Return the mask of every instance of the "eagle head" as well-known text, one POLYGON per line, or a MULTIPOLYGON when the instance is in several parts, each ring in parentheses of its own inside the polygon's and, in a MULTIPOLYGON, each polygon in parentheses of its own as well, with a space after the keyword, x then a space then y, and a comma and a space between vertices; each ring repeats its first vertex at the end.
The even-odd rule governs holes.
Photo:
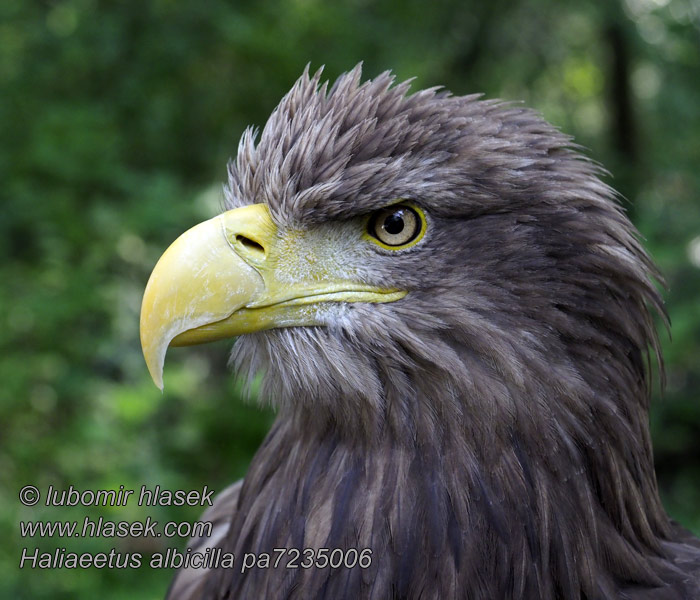
MULTIPOLYGON (((613 598, 625 585, 662 586, 671 525, 658 499, 648 429, 649 347, 660 356, 652 312, 664 314, 656 270, 598 166, 536 112, 516 104, 454 96, 435 88, 408 94, 409 82, 394 85, 390 72, 362 84, 360 65, 329 87, 307 69, 274 111, 259 136, 250 128, 244 133, 225 188, 226 212, 188 231, 167 250, 152 274, 142 303, 141 332, 146 363, 160 387, 166 348, 239 335, 232 354, 233 369, 247 377, 264 372, 262 395, 278 407, 278 421, 246 477, 227 539, 228 547, 242 553, 255 540, 259 547, 296 539, 308 544, 370 543, 384 550, 373 593, 357 579, 357 597, 433 597, 409 594, 430 580, 440 598, 469 588, 473 598, 613 598), (280 515, 302 525, 283 525, 280 515)), ((298 575, 312 590, 328 589, 333 575, 298 575)), ((227 584, 251 591, 263 574, 227 584)))

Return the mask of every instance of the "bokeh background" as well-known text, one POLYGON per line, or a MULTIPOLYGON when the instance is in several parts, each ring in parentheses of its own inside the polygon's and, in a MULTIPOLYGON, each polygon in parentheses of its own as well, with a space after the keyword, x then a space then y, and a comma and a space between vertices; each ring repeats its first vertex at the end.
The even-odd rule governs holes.
POLYGON ((160 253, 181 231, 219 211, 226 165, 246 124, 260 125, 308 63, 333 78, 363 59, 366 77, 391 68, 400 79, 416 76, 414 88, 443 84, 457 95, 481 91, 488 96, 525 101, 579 141, 613 173, 609 181, 627 197, 626 207, 668 280, 667 304, 673 326, 673 341, 662 335, 669 381, 663 398, 656 387, 651 418, 660 485, 666 506, 674 517, 700 535, 700 3, 696 0, 498 0, 482 1, 366 0, 207 1, 1 0, 0 7, 0 534, 0 598, 161 598, 172 573, 164 570, 18 570, 21 547, 89 551, 151 552, 184 545, 184 540, 19 538, 20 519, 81 519, 86 515, 116 520, 193 520, 200 509, 110 508, 105 509, 21 507, 16 496, 21 486, 91 489, 150 486, 220 489, 241 476, 271 421, 271 414, 241 401, 241 388, 226 366, 231 341, 168 352, 164 395, 154 387, 143 364, 138 339, 138 316, 143 287, 160 253))

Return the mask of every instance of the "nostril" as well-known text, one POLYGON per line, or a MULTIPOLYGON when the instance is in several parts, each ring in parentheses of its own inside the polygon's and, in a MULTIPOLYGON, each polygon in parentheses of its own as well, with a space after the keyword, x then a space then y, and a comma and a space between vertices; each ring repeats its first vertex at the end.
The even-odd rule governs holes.
POLYGON ((236 237, 236 241, 246 247, 246 248, 255 252, 264 254, 265 250, 263 246, 257 242, 243 235, 238 234, 236 237))

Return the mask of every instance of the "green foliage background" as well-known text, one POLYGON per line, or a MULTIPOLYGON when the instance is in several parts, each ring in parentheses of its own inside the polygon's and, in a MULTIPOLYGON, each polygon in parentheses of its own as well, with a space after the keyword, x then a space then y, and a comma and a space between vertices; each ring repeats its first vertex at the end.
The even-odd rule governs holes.
MULTIPOLYGON (((184 540, 20 539, 18 521, 29 519, 81 519, 87 509, 21 507, 16 494, 24 484, 83 489, 139 488, 143 485, 190 489, 208 485, 218 490, 243 475, 272 415, 242 402, 240 386, 225 367, 231 342, 169 352, 163 395, 152 385, 141 357, 138 336, 140 298, 151 269, 163 249, 186 228, 218 212, 226 165, 246 124, 260 125, 309 61, 332 78, 364 59, 366 77, 392 68, 400 79, 416 76, 414 88, 443 84, 456 94, 474 93, 525 101, 578 140, 615 175, 611 181, 629 200, 627 207, 666 276, 674 343, 663 337, 669 380, 664 400, 655 399, 652 422, 660 484, 667 507, 675 518, 700 534, 700 4, 692 0, 626 0, 622 3, 573 0, 458 1, 390 0, 185 1, 115 2, 107 0, 3 0, 0 7, 0 422, 0 598, 159 598, 172 574, 164 570, 18 570, 20 549, 66 547, 71 551, 152 552, 184 544, 184 540)), ((193 520, 200 510, 129 507, 87 510, 87 515, 115 520, 193 520)))

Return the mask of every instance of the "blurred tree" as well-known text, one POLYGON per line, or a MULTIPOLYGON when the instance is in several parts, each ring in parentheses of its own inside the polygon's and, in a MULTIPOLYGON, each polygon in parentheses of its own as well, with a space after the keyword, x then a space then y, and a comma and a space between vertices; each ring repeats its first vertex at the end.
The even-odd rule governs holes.
MULTIPOLYGON (((217 489, 242 476, 270 421, 270 414, 244 404, 240 385, 226 370, 227 343, 170 353, 163 396, 152 386, 141 358, 138 337, 138 313, 143 286, 161 250, 185 228, 219 211, 225 166, 245 125, 260 125, 309 61, 332 78, 364 59, 367 77, 390 67, 400 79, 416 76, 416 87, 443 84, 457 94, 481 91, 492 97, 526 101, 591 150, 590 154, 607 166, 668 281, 674 343, 665 345, 669 382, 665 400, 655 403, 652 418, 662 491, 673 515, 700 534, 700 274, 700 112, 699 5, 691 0, 627 0, 623 3, 441 0, 426 10, 424 1, 356 0, 328 3, 317 0, 206 2, 159 0, 143 3, 114 3, 107 0, 5 1, 0 4, 0 171, 1 182, 0 262, 0 440, 0 528, 9 542, 0 549, 0 596, 10 598, 159 597, 171 573, 152 569, 19 571, 20 548, 65 546, 72 551, 152 551, 184 545, 184 540, 20 539, 19 519, 82 519, 87 510, 20 506, 16 496, 21 485, 87 488, 139 488, 142 484, 187 489, 209 485, 217 489)), ((198 510, 126 508, 89 509, 89 515, 121 520, 182 520, 198 518, 198 510)))

